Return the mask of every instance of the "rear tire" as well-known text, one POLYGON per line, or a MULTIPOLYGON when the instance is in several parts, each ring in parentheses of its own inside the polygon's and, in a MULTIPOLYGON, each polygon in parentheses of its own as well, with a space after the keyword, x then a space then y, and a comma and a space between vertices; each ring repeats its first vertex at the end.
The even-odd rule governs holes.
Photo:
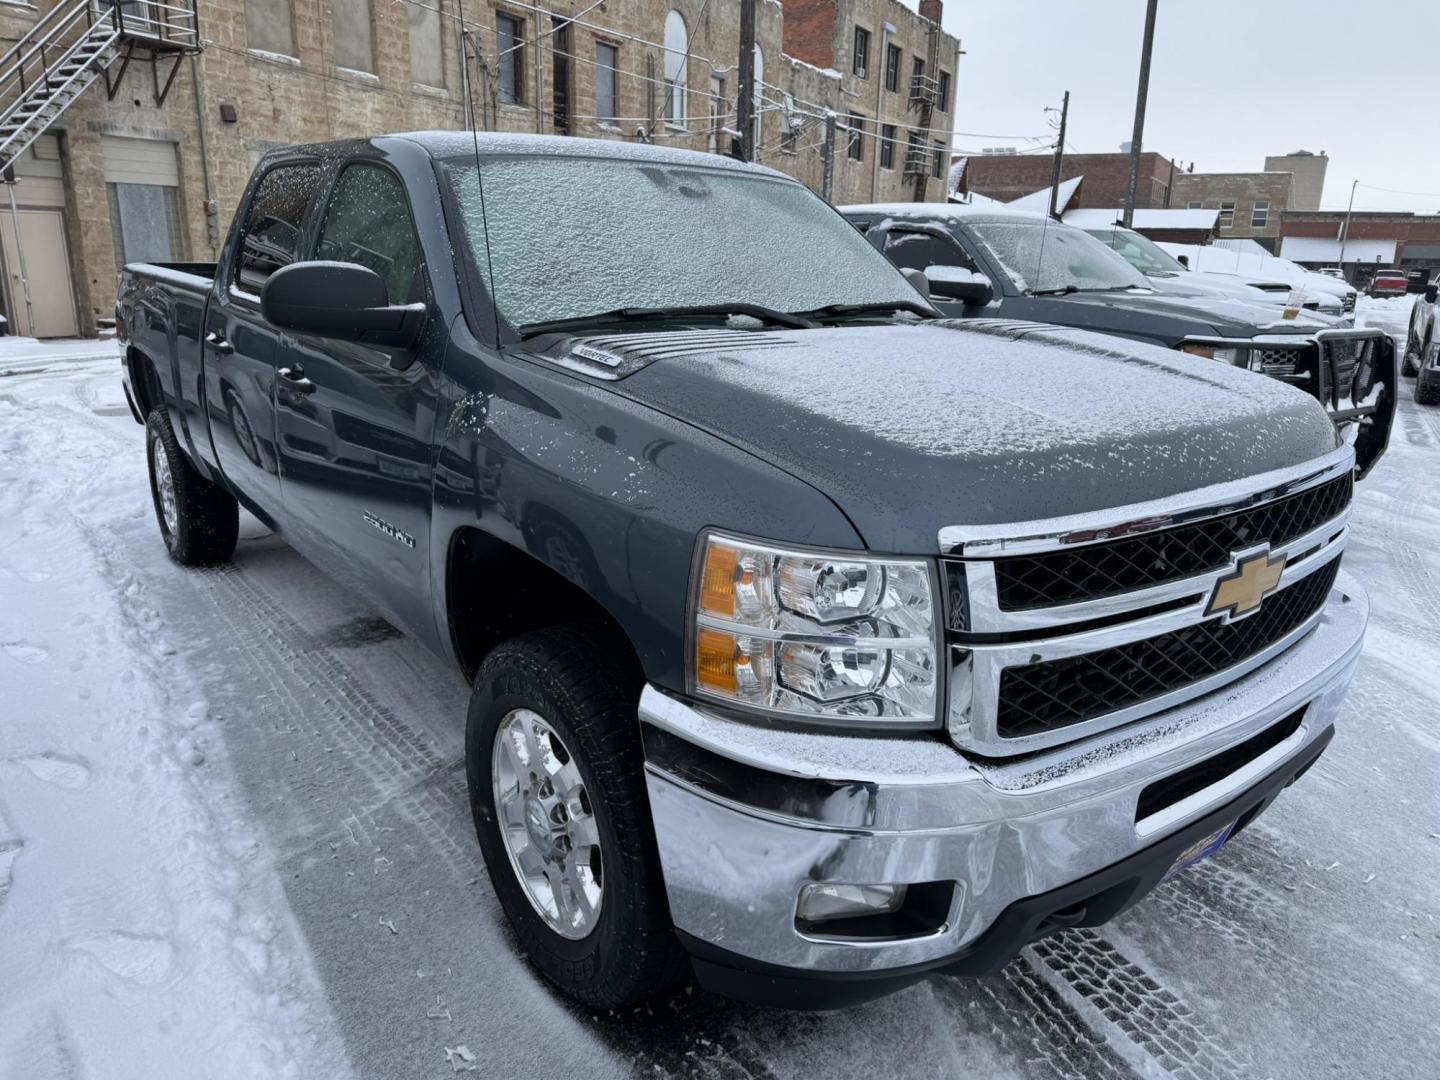
POLYGON ((626 1008, 662 989, 685 972, 684 956, 674 936, 648 804, 636 712, 640 685, 627 658, 616 654, 599 628, 580 624, 531 632, 499 645, 484 661, 476 677, 468 713, 466 748, 467 774, 473 818, 489 877, 523 952, 542 974, 567 994, 595 1008, 626 1008))
POLYGON ((1433 372, 1427 377, 1423 372, 1416 380, 1414 391, 1414 400, 1420 405, 1433 405, 1440 404, 1440 372, 1433 372))
POLYGON ((146 442, 151 492, 158 525, 170 557, 181 566, 206 566, 226 562, 233 554, 238 538, 238 503, 232 495, 201 475, 182 453, 166 413, 158 407, 149 414, 146 423, 146 442))

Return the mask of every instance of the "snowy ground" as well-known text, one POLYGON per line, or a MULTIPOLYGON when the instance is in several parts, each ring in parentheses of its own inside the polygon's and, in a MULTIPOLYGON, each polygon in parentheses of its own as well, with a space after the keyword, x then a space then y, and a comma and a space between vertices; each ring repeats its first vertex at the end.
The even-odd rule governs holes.
MULTIPOLYGON (((845 1014, 769 1013, 688 990, 631 1016, 596 1016, 553 996, 516 955, 473 844, 460 764, 465 689, 456 676, 250 521, 233 567, 188 573, 167 562, 148 507, 141 433, 122 404, 113 344, 0 346, 0 1078, 57 1078, 440 1077, 468 1067, 492 1077, 630 1076, 1435 1077, 1440 1051, 1440 571, 1440 409, 1417 408, 1406 387, 1390 454, 1361 488, 1347 566, 1371 587, 1374 616, 1366 656, 1336 740, 1320 763, 1247 833, 1109 928, 1045 941, 987 983, 936 979, 845 1014)), ((1363 302, 1362 317, 1403 336, 1409 301, 1363 302)))

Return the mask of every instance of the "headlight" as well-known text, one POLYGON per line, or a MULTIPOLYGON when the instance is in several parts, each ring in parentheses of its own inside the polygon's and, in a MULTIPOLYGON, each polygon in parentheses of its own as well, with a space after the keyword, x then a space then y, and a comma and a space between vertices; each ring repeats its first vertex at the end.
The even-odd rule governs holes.
POLYGON ((937 721, 937 605, 930 566, 926 561, 883 559, 779 548, 712 533, 702 541, 693 585, 691 685, 695 694, 786 718, 891 726, 934 726, 937 721))
POLYGON ((1242 355, 1246 350, 1231 348, 1219 348, 1199 343, 1187 342, 1180 345, 1180 351, 1193 355, 1215 360, 1237 366, 1243 366, 1244 361, 1242 355))

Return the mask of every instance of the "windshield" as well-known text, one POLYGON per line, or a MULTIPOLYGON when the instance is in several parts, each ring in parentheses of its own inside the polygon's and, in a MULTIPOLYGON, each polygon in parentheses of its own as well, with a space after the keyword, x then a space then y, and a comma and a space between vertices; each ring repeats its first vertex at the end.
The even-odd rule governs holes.
POLYGON ((1038 219, 1034 221, 997 221, 966 223, 964 228, 980 242, 1007 273, 1016 288, 1029 293, 1064 289, 1085 290, 1105 290, 1132 287, 1149 289, 1146 279, 1115 253, 1083 230, 1038 219))
POLYGON ((504 319, 514 327, 584 317, 623 308, 690 307, 750 304, 785 312, 806 311, 834 304, 916 304, 920 298, 902 275, 821 199, 796 182, 752 174, 641 161, 546 157, 493 159, 482 163, 483 199, 474 160, 449 162, 448 176, 462 211, 465 239, 504 319))
POLYGON ((1176 259, 1142 234, 1118 226, 1104 229, 1085 230, 1116 252, 1138 271, 1145 275, 1186 273, 1186 268, 1176 259))

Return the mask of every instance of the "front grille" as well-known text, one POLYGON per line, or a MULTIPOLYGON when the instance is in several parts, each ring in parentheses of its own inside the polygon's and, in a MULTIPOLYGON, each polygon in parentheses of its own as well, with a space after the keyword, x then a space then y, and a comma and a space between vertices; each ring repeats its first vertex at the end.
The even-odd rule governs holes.
POLYGON ((1258 613, 1230 624, 1214 619, 1151 638, 1068 658, 1005 668, 1000 680, 996 733, 1002 738, 1015 738, 1042 733, 1114 713, 1183 688, 1221 672, 1268 648, 1303 624, 1323 606, 1335 580, 1341 560, 1337 556, 1329 564, 1265 600, 1258 613))
POLYGON ((1335 339, 1327 342, 1325 347, 1331 364, 1331 376, 1332 384, 1343 396, 1349 393, 1356 371, 1373 339, 1355 338, 1353 339, 1335 339))
POLYGON ((1347 474, 1305 491, 1257 507, 1166 530, 1069 550, 1001 559, 995 565, 998 603, 1002 610, 1017 611, 1093 599, 1142 588, 1222 568, 1230 562, 1236 552, 1267 542, 1273 547, 1297 538, 1341 514, 1352 498, 1353 479, 1347 474))
POLYGON ((1344 297, 1343 302, 1343 309, 1346 313, 1350 313, 1354 311, 1356 304, 1356 293, 1352 292, 1347 292, 1344 297))
POLYGON ((1279 346, 1258 348, 1253 351, 1258 358, 1261 372, 1272 377, 1294 375, 1298 370, 1306 351, 1304 347, 1279 346))

